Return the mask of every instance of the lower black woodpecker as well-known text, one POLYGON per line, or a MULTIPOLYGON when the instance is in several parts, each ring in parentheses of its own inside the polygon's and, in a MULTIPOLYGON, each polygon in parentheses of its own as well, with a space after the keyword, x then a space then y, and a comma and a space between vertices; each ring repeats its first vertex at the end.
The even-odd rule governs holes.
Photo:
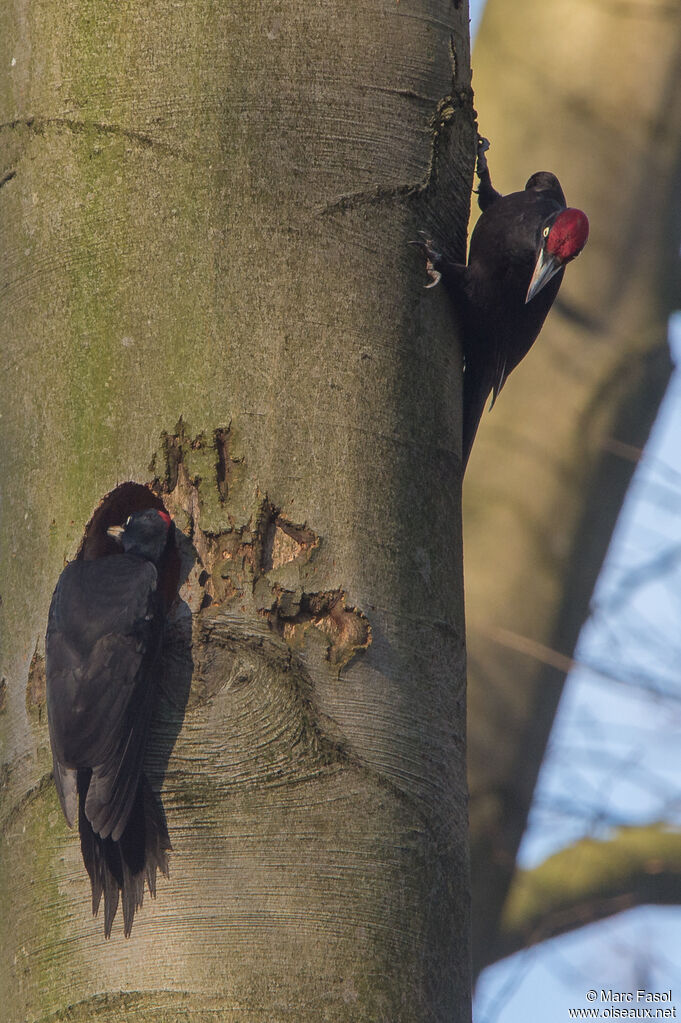
POLYGON ((141 768, 158 687, 165 610, 159 587, 159 567, 172 539, 173 525, 167 513, 151 508, 131 514, 124 526, 113 526, 107 531, 122 547, 122 553, 88 560, 81 558, 68 564, 58 580, 50 606, 46 639, 46 687, 48 720, 56 788, 67 823, 73 827, 77 815, 82 853, 91 884, 94 915, 104 894, 104 933, 109 938, 121 895, 126 938, 131 931, 135 910, 142 905, 145 881, 154 896, 157 869, 167 875, 170 843, 161 809, 141 768))

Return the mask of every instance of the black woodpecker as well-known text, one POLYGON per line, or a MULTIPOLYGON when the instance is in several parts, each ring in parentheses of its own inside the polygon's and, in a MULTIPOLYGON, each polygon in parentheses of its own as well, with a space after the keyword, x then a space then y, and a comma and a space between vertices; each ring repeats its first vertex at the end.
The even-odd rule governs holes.
POLYGON ((104 933, 109 937, 121 894, 125 936, 130 935, 135 911, 142 905, 145 880, 154 896, 157 869, 167 876, 170 841, 161 809, 141 768, 158 687, 165 609, 159 587, 159 568, 173 537, 173 525, 167 513, 151 508, 131 514, 124 526, 112 526, 108 531, 121 545, 123 553, 69 562, 58 580, 50 606, 46 639, 46 680, 48 720, 56 787, 67 823, 73 827, 77 816, 84 864, 90 877, 94 915, 104 894, 104 933))
POLYGON ((450 296, 459 323, 464 355, 462 461, 465 469, 486 400, 492 394, 491 408, 510 373, 530 350, 558 293, 566 265, 581 252, 588 238, 589 222, 583 211, 568 207, 558 179, 550 172, 537 172, 530 177, 524 190, 502 196, 492 186, 486 158, 487 141, 479 138, 477 172, 479 180, 478 201, 482 212, 470 239, 468 265, 458 264, 434 249, 429 239, 418 243, 426 254, 431 288, 442 280, 450 296))

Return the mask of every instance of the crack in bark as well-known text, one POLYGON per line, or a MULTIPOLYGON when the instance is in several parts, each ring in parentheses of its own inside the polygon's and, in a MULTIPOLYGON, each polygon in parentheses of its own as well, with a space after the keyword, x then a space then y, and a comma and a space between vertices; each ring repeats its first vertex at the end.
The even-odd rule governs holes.
POLYGON ((383 203, 393 203, 405 200, 410 196, 419 192, 424 186, 420 183, 414 183, 390 188, 376 187, 367 191, 362 190, 342 195, 320 207, 316 211, 319 216, 324 216, 329 213, 371 205, 379 205, 383 203))
MULTIPOLYGON (((378 185, 374 188, 341 195, 316 210, 317 215, 324 216, 330 213, 372 205, 405 202, 428 191, 437 178, 437 163, 441 159, 440 150, 447 127, 458 109, 472 104, 473 91, 469 88, 458 88, 441 99, 431 120, 431 150, 427 169, 423 180, 403 185, 383 188, 378 185)), ((408 89, 403 94, 411 94, 408 89)))
POLYGON ((395 88, 383 86, 365 84, 361 87, 368 92, 376 92, 389 95, 394 95, 409 99, 414 99, 425 103, 432 104, 438 101, 431 96, 428 96, 413 89, 409 88, 395 88))
POLYGON ((231 463, 229 451, 230 427, 225 428, 218 428, 214 430, 214 442, 217 460, 216 465, 216 481, 220 500, 223 504, 227 498, 231 473, 231 463))
MULTIPOLYGON (((377 187, 367 191, 360 191, 339 196, 318 209, 316 214, 323 216, 336 211, 383 203, 405 202, 414 197, 425 194, 436 183, 438 174, 438 162, 442 159, 441 148, 446 137, 448 125, 454 118, 456 112, 461 109, 472 108, 473 94, 470 85, 464 86, 458 80, 458 63, 453 35, 450 39, 449 52, 452 78, 451 91, 436 103, 435 111, 430 121, 431 135, 431 144, 429 158, 424 178, 420 181, 389 188, 377 187)), ((402 96, 406 98, 434 102, 430 99, 410 89, 392 89, 366 86, 379 91, 402 96)))
POLYGON ((161 141, 143 132, 125 128, 120 125, 103 122, 61 117, 48 117, 30 116, 32 117, 19 118, 0 124, 0 131, 26 128, 38 135, 42 135, 49 128, 61 128, 66 129, 76 134, 83 134, 93 131, 106 135, 121 137, 137 144, 146 149, 152 149, 188 161, 192 161, 190 157, 182 150, 161 141))

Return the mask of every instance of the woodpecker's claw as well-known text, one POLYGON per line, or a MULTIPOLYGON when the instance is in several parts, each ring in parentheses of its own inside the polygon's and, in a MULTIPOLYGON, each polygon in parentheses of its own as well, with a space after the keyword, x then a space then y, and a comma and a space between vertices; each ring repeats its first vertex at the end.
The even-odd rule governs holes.
POLYGON ((476 175, 480 178, 488 169, 485 153, 489 150, 490 146, 489 140, 479 135, 478 134, 477 147, 477 154, 476 175))
POLYGON ((441 265, 442 259, 442 255, 433 248, 432 240, 426 237, 425 232, 421 231, 421 240, 410 241, 409 244, 419 247, 426 257, 426 271, 430 279, 430 283, 426 284, 424 288, 429 289, 438 285, 442 277, 442 272, 436 268, 441 265))

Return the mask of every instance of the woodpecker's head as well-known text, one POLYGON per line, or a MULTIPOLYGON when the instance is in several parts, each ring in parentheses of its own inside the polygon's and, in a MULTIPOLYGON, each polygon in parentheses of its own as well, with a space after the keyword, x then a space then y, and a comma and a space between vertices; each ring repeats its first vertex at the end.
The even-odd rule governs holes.
POLYGON ((532 300, 553 277, 560 270, 569 262, 579 255, 587 241, 589 230, 588 218, 581 210, 568 208, 551 215, 541 227, 537 245, 537 259, 525 300, 526 304, 532 300))
POLYGON ((108 535, 112 537, 121 544, 125 553, 132 554, 158 564, 165 550, 172 521, 170 517, 166 512, 153 508, 148 508, 143 511, 136 512, 129 516, 124 525, 113 525, 107 531, 108 535))

